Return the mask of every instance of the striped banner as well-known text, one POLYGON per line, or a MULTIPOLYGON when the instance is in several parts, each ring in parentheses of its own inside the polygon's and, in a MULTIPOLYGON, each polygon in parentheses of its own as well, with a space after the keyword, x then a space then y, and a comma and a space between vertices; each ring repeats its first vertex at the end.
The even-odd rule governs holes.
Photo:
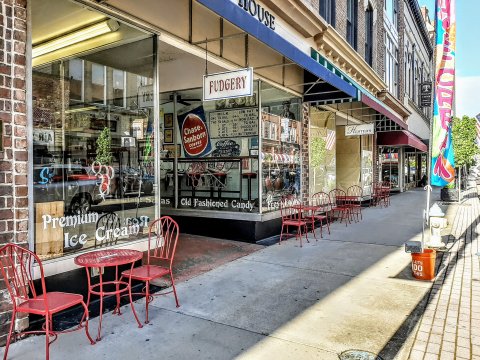
POLYGON ((436 38, 435 57, 436 61, 435 72, 435 86, 434 109, 432 127, 432 154, 431 185, 438 186, 444 186, 452 182, 455 176, 454 154, 453 150, 451 128, 454 91, 455 73, 455 61, 456 23, 455 0, 436 0, 436 14, 435 18, 436 26, 436 38))

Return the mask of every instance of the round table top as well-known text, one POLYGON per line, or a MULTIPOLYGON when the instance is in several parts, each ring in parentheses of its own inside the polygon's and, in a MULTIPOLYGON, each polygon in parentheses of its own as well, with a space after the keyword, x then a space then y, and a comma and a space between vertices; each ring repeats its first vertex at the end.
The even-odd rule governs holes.
POLYGON ((75 257, 74 262, 77 265, 85 267, 102 267, 115 266, 122 265, 134 262, 141 259, 143 257, 143 253, 141 251, 128 249, 105 249, 107 250, 102 250, 85 253, 75 257))

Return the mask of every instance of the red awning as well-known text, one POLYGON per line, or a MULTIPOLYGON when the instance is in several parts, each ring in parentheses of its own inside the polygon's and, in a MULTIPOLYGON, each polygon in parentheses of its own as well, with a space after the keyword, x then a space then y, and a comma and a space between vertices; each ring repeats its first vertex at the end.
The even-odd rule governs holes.
POLYGON ((377 145, 392 146, 410 146, 415 148, 423 152, 428 152, 428 147, 416 136, 412 133, 407 130, 398 130, 400 131, 380 132, 377 133, 377 145))
POLYGON ((370 107, 394 122, 401 127, 401 128, 406 129, 407 127, 406 123, 399 117, 397 116, 384 105, 382 103, 380 100, 376 100, 372 98, 368 95, 364 93, 362 93, 361 98, 362 103, 370 107))

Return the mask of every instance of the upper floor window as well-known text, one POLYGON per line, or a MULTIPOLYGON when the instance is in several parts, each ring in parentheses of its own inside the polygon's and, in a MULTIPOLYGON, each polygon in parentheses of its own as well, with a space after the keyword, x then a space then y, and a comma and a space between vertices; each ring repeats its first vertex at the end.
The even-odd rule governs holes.
POLYGON ((384 4, 384 8, 386 15, 390 20, 396 29, 398 29, 398 0, 385 0, 384 4))
POLYGON ((357 49, 357 12, 358 4, 357 0, 347 0, 347 27, 346 38, 350 45, 355 49, 357 49))
POLYGON ((335 27, 335 0, 320 0, 319 3, 319 11, 321 16, 330 24, 334 27, 335 27))
POLYGON ((385 45, 386 49, 385 56, 385 68, 384 79, 387 85, 389 90, 394 96, 398 98, 399 94, 399 73, 398 52, 398 48, 390 37, 385 33, 385 45))
POLYGON ((365 13, 365 32, 366 30, 365 39, 365 59, 367 63, 371 66, 373 65, 373 10, 370 4, 365 13))

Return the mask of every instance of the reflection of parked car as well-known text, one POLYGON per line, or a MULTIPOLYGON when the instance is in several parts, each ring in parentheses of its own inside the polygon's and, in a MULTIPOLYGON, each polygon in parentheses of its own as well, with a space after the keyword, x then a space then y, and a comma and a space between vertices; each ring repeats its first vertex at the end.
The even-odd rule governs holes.
POLYGON ((151 195, 153 192, 153 187, 154 177, 146 175, 141 176, 141 172, 133 168, 127 167, 122 169, 121 175, 121 181, 123 194, 128 194, 133 193, 138 194, 139 190, 142 193, 146 195, 151 195))
POLYGON ((92 205, 100 203, 102 199, 99 193, 98 180, 96 176, 89 175, 85 169, 79 165, 59 164, 49 164, 51 165, 40 166, 36 165, 34 168, 33 180, 34 178, 34 194, 36 202, 65 201, 66 212, 80 214, 84 214, 90 211, 92 205))
MULTIPOLYGON (((110 187, 106 196, 120 198, 124 195, 131 194, 138 194, 140 186, 140 192, 146 195, 151 195, 153 192, 154 177, 145 174, 142 178, 139 171, 130 167, 123 167, 120 174, 118 168, 113 168, 114 175, 110 182, 110 187)), ((93 170, 90 167, 85 170, 92 176, 96 176, 93 170)), ((95 168, 96 172, 100 169, 95 168)))

